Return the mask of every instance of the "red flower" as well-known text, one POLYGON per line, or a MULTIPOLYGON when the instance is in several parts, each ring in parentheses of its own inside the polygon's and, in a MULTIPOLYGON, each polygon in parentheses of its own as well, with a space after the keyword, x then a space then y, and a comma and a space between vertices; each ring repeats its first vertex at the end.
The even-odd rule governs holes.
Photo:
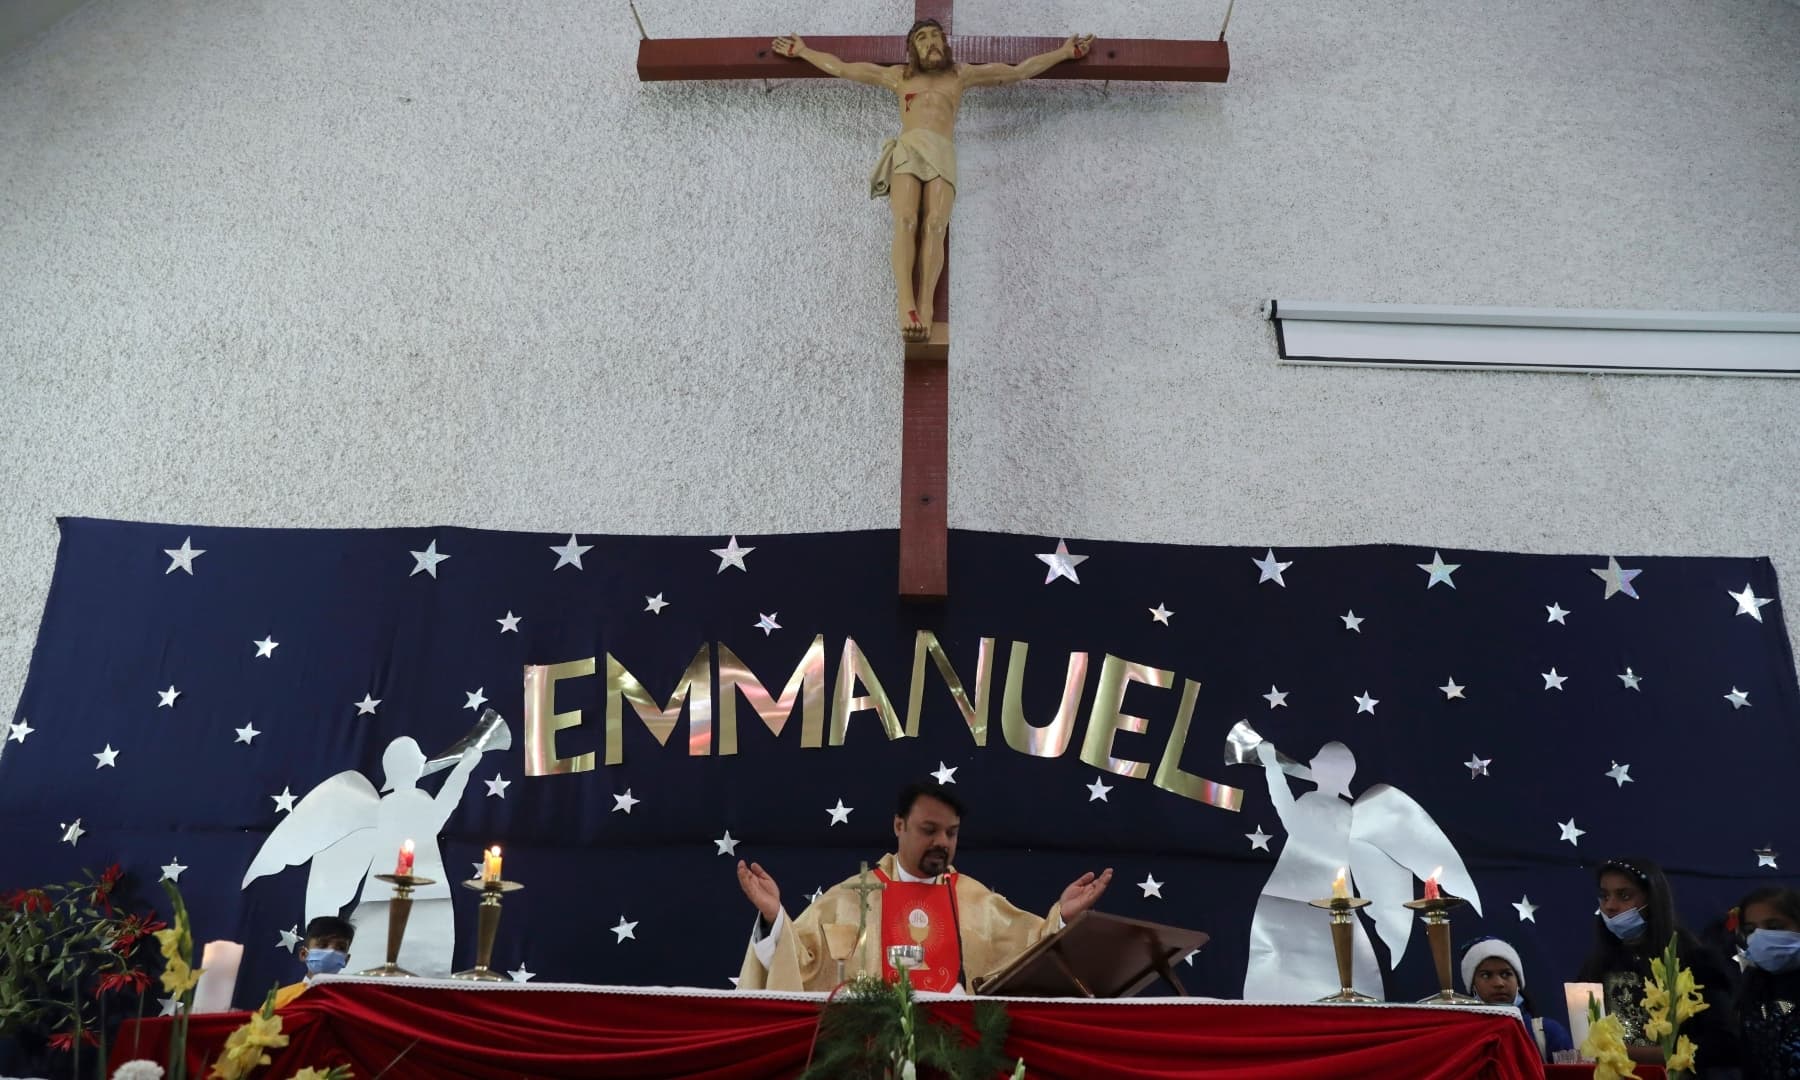
POLYGON ((92 902, 103 907, 109 915, 113 913, 113 907, 109 896, 123 875, 122 867, 116 862, 103 871, 94 888, 92 902))
POLYGON ((153 913, 142 916, 130 915, 121 921, 119 933, 113 943, 113 950, 127 955, 140 939, 167 927, 153 913))
POLYGON ((1729 910, 1725 921, 1724 928, 1727 933, 1735 934, 1738 930, 1740 921, 1740 909, 1735 907, 1729 910))
POLYGON ((101 977, 95 987, 94 994, 96 998, 110 991, 121 990, 134 991, 141 995, 148 989, 152 982, 151 977, 145 970, 132 968, 120 972, 110 973, 101 977))
MULTIPOLYGON (((65 1052, 71 1051, 75 1037, 74 1031, 56 1033, 50 1037, 48 1043, 51 1048, 65 1052)), ((97 1035, 90 1029, 84 1029, 81 1033, 83 1042, 89 1045, 97 1046, 99 1041, 97 1035)))
POLYGON ((49 912, 52 906, 49 896, 41 889, 20 889, 6 895, 4 902, 9 910, 22 911, 28 914, 39 912, 49 912))

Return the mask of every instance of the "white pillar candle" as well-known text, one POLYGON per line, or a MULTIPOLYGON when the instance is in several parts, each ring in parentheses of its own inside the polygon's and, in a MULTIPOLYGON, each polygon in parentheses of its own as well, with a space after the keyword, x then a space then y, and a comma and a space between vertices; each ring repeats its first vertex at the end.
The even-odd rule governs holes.
POLYGON ((225 941, 212 941, 204 945, 201 963, 202 974, 196 987, 192 1010, 194 1014, 227 1012, 231 1010, 233 993, 244 950, 243 944, 225 941))
POLYGON ((1589 1028, 1588 1003, 1591 997, 1598 1005, 1602 1016, 1606 1011, 1604 987, 1601 983, 1564 983, 1570 1033, 1577 1051, 1588 1036, 1589 1028))

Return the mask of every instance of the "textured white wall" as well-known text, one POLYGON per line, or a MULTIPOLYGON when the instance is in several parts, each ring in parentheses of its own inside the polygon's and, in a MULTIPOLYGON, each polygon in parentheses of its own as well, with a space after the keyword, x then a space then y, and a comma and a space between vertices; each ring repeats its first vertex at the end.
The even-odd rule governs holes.
MULTIPOLYGON (((886 208, 865 199, 865 175, 895 113, 878 92, 843 84, 640 85, 634 77, 635 33, 623 1, 351 3, 322 0, 97 0, 0 67, 0 699, 16 697, 51 571, 56 513, 257 525, 461 524, 519 529, 720 533, 893 526, 897 511, 899 377, 886 258, 886 208)), ((1227 86, 1031 85, 971 94, 965 106, 956 230, 951 522, 1038 534, 1265 546, 1387 541, 1539 551, 1772 554, 1783 573, 1800 564, 1800 382, 1282 369, 1256 304, 1270 296, 1383 301, 1767 310, 1800 309, 1800 7, 1782 0, 1367 0, 1322 4, 1244 0, 1232 23, 1234 74, 1227 86)), ((1213 35, 1225 0, 961 0, 958 32, 1213 35)), ((901 31, 906 2, 640 0, 653 35, 901 31)))

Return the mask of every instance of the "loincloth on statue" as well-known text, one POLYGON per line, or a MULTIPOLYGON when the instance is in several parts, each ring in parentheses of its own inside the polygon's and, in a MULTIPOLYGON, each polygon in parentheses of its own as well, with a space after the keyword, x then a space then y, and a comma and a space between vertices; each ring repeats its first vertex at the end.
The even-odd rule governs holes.
POLYGON ((885 141, 881 150, 881 155, 870 177, 870 198, 879 198, 889 196, 892 176, 897 172, 917 176, 922 183, 942 177, 954 190, 957 183, 955 145, 950 137, 925 129, 913 129, 885 141))

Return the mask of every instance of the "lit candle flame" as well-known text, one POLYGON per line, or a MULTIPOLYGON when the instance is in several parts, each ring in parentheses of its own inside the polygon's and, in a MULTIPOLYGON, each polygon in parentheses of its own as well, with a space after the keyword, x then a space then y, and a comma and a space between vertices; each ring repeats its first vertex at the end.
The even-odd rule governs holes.
POLYGON ((1348 899, 1348 894, 1346 877, 1347 867, 1340 867, 1332 886, 1332 898, 1337 899, 1348 899))
POLYGON ((1435 868, 1426 879, 1424 899, 1429 900, 1436 900, 1441 898, 1439 883, 1439 879, 1444 869, 1440 866, 1435 868))

